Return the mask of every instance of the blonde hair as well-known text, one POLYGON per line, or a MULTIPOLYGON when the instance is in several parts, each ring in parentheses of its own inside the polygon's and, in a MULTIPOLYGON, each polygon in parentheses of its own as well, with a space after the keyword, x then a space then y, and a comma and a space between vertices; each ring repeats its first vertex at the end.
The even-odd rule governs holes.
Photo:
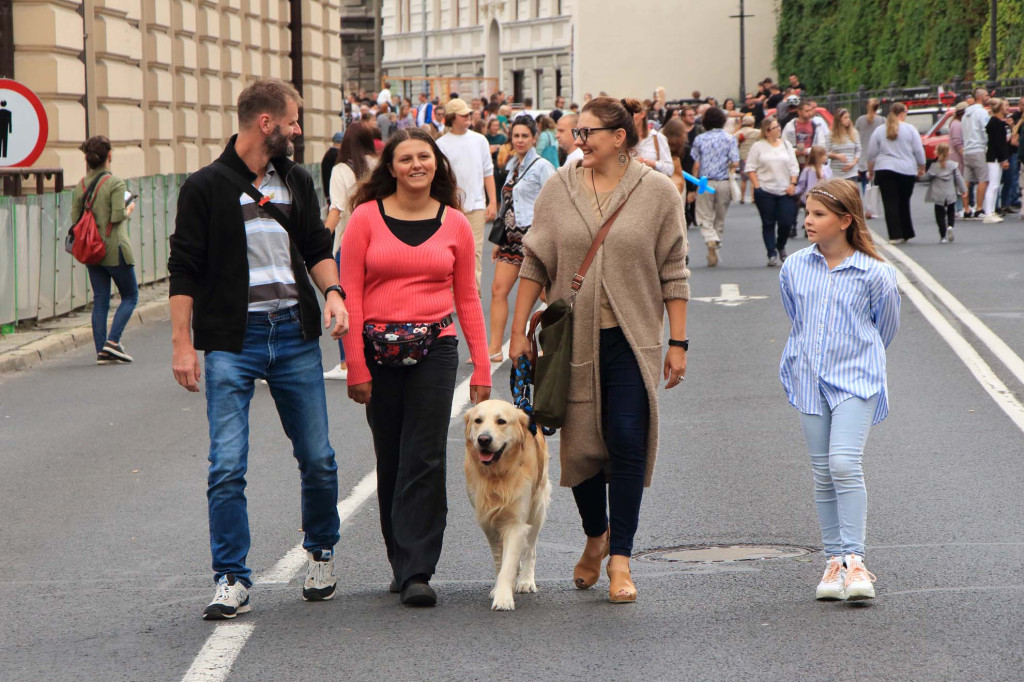
POLYGON ((898 116, 906 112, 907 108, 902 102, 896 102, 891 107, 886 120, 886 137, 890 140, 894 140, 898 138, 899 123, 898 116))
POLYGON ((936 148, 936 157, 935 162, 939 164, 941 168, 945 169, 947 160, 949 156, 950 148, 947 143, 939 143, 936 148))
POLYGON ((841 123, 843 116, 849 114, 848 110, 844 108, 837 111, 833 119, 831 134, 833 143, 841 143, 844 141, 851 141, 855 142, 859 141, 859 135, 853 124, 852 117, 850 117, 850 125, 844 127, 841 123))
POLYGON ((1001 114, 1005 112, 1007 102, 1005 100, 997 98, 992 98, 989 102, 990 106, 990 110, 992 115, 1001 114))
POLYGON ((827 151, 825 147, 818 145, 813 145, 810 150, 808 164, 813 167, 819 180, 821 179, 823 171, 823 166, 827 159, 827 151))
POLYGON ((812 198, 822 204, 826 210, 840 217, 851 215, 851 225, 844 230, 847 242, 855 249, 876 260, 882 261, 876 250, 866 223, 863 204, 858 186, 849 180, 834 179, 815 186, 808 194, 808 201, 812 198))

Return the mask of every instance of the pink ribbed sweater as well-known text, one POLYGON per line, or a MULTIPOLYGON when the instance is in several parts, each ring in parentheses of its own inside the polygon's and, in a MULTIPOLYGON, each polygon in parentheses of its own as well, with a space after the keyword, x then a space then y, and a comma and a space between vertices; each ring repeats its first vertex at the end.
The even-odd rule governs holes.
MULTIPOLYGON (((364 322, 436 322, 455 311, 474 364, 471 385, 491 386, 491 379, 483 314, 475 279, 475 245, 471 226, 462 212, 449 208, 446 212, 441 227, 426 242, 414 247, 399 240, 387 227, 376 202, 366 202, 353 211, 344 233, 341 248, 340 280, 347 295, 346 303, 350 316, 350 332, 343 340, 348 368, 348 384, 354 385, 371 381, 364 355, 364 340, 362 334, 364 322)), ((453 324, 441 332, 441 336, 456 336, 453 324)))

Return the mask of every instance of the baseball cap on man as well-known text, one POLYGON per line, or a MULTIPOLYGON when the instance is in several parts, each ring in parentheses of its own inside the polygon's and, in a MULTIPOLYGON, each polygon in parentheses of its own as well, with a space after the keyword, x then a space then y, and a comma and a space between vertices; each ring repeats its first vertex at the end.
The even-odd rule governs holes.
POLYGON ((472 110, 464 100, 460 98, 454 98, 445 105, 445 114, 467 115, 472 113, 472 110))

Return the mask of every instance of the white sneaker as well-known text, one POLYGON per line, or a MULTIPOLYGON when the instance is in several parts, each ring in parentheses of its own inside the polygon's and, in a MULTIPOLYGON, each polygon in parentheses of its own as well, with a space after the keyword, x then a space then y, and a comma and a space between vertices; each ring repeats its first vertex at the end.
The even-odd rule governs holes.
POLYGON ((993 224, 1000 223, 1004 221, 1003 216, 993 213, 983 215, 982 222, 985 224, 993 224))
POLYGON ((955 238, 954 228, 955 227, 951 226, 947 229, 947 239, 949 243, 953 242, 955 238))
POLYGON ((833 556, 827 562, 825 571, 816 589, 816 599, 824 601, 845 601, 847 597, 845 586, 845 571, 841 557, 833 556))
POLYGON ((251 610, 249 597, 247 588, 232 575, 221 576, 218 582, 214 599, 204 610, 203 619, 208 620, 218 620, 233 619, 239 614, 246 613, 251 610))
POLYGON ((962 210, 958 210, 960 211, 956 211, 955 215, 957 219, 963 219, 964 217, 964 211, 962 210))
POLYGON ((327 372, 322 373, 325 380, 347 380, 347 376, 348 372, 347 368, 344 368, 339 364, 327 372))
POLYGON ((334 595, 337 581, 334 571, 334 555, 332 549, 322 549, 307 553, 307 570, 302 592, 303 599, 307 601, 323 601, 332 599, 334 595))
POLYGON ((845 582, 846 598, 851 601, 859 601, 875 598, 875 590, 873 584, 876 580, 876 576, 869 572, 864 565, 862 557, 854 554, 850 554, 845 557, 846 568, 845 575, 845 582))

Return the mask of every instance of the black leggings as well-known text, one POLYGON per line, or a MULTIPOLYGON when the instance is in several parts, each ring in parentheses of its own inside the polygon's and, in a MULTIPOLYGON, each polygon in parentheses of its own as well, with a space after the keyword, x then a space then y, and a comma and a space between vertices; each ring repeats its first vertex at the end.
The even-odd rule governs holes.
POLYGON ((939 230, 940 238, 945 239, 947 235, 947 228, 954 228, 956 211, 956 203, 950 204, 935 204, 934 207, 936 220, 939 230))
POLYGON ((891 240, 904 239, 912 239, 915 235, 911 214, 911 198, 916 182, 916 176, 903 174, 886 170, 875 171, 875 181, 880 190, 888 233, 891 240))
POLYGON ((581 517, 585 534, 590 537, 600 536, 610 528, 610 554, 630 556, 637 527, 646 471, 649 422, 649 402, 642 375, 636 357, 620 327, 600 330, 600 373, 605 444, 609 452, 609 472, 602 471, 572 489, 581 517))
POLYGON ((367 419, 372 433, 377 464, 378 494, 381 528, 394 576, 401 585, 414 576, 432 577, 441 552, 447 512, 446 487, 446 462, 447 440, 458 362, 457 339, 443 336, 433 343, 428 357, 416 365, 398 368, 378 366, 367 357, 372 380, 372 397, 366 408, 367 419))

